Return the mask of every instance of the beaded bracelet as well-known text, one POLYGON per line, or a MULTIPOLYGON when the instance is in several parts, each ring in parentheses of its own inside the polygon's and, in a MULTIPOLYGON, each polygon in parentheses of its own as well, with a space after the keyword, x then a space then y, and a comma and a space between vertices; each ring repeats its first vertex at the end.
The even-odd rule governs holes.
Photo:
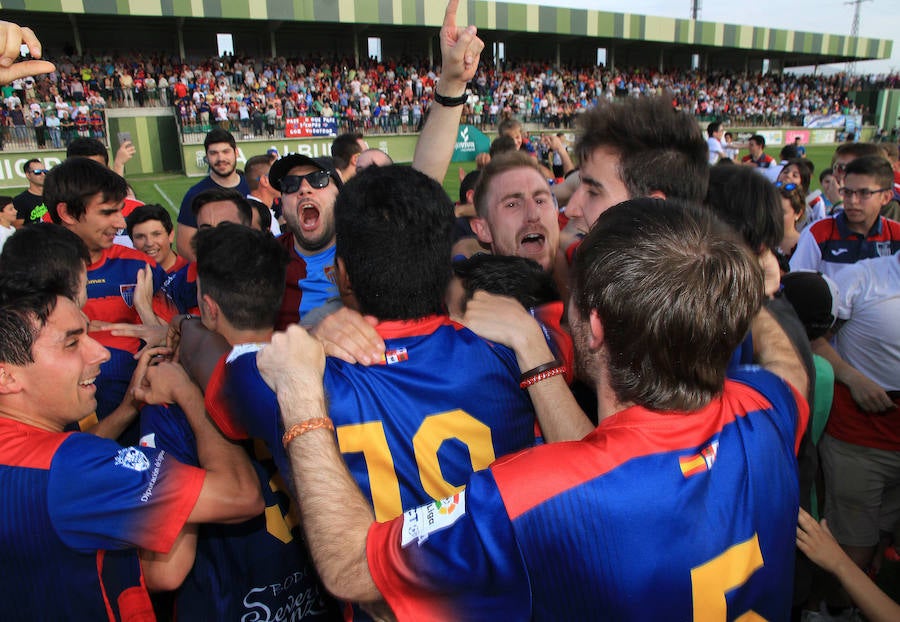
POLYGON ((550 368, 529 376, 520 382, 520 388, 525 389, 543 380, 565 373, 567 370, 563 364, 559 366, 550 368))
POLYGON ((333 431, 334 427, 332 420, 328 417, 312 418, 292 426, 284 434, 282 440, 283 445, 286 449, 292 440, 310 431, 323 428, 333 431))
POLYGON ((539 374, 543 372, 563 365, 561 361, 557 359, 553 360, 543 364, 524 372, 520 376, 520 382, 524 381, 535 375, 539 374))

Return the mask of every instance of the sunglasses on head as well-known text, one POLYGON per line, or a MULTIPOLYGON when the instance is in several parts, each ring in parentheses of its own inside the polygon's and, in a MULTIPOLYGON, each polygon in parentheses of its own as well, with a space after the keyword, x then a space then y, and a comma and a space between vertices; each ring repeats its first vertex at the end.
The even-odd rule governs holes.
POLYGON ((794 183, 785 183, 780 181, 776 181, 774 185, 778 188, 785 191, 790 192, 800 187, 799 185, 794 183))
POLYGON ((281 189, 284 194, 288 194, 296 192, 299 190, 304 180, 314 189, 321 189, 327 187, 330 181, 330 175, 328 171, 318 170, 304 175, 287 175, 281 181, 281 189))

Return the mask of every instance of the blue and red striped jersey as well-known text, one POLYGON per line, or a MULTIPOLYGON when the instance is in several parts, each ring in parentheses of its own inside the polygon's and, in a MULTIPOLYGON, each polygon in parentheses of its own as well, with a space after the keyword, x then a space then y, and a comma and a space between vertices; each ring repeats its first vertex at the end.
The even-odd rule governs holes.
MULTIPOLYGON (((299 511, 269 453, 261 440, 244 444, 258 478, 266 507, 264 514, 239 524, 206 524, 200 526, 194 565, 178 592, 176 599, 176 620, 264 620, 277 615, 281 619, 312 621, 340 620, 338 606, 321 585, 310 558, 299 524, 299 511)), ((196 441, 184 414, 177 405, 167 406, 146 406, 141 413, 141 444, 168 450, 185 463, 198 464, 196 441)), ((208 401, 221 399, 221 395, 209 393, 208 401)))
POLYGON ((0 549, 5 567, 16 571, 5 573, 0 590, 4 620, 64 619, 107 620, 151 620, 152 611, 140 567, 137 547, 167 553, 182 529, 197 500, 205 475, 203 471, 177 462, 167 452, 119 445, 113 441, 82 433, 53 433, 0 417, 0 549))
POLYGON ((367 558, 375 582, 400 620, 734 620, 754 610, 757 619, 787 620, 791 606, 796 524, 799 496, 795 451, 809 414, 805 401, 784 382, 765 371, 747 368, 734 372, 723 393, 704 408, 688 413, 651 411, 634 406, 603 420, 594 432, 581 441, 540 446, 502 459, 488 470, 474 474, 463 492, 406 512, 403 517, 371 526, 367 542, 367 558))

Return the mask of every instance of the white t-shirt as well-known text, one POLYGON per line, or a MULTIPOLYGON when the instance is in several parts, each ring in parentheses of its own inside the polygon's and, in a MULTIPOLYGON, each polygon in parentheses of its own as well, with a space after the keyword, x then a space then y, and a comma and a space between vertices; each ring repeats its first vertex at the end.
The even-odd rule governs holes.
POLYGON ((716 164, 720 158, 725 157, 723 148, 721 143, 716 137, 708 137, 707 141, 709 152, 709 164, 712 165, 716 164))
POLYGON ((900 294, 900 252, 893 255, 862 260, 843 269, 833 277, 839 291, 837 314, 840 319, 848 320, 835 334, 835 347, 839 354, 850 364, 887 391, 900 390, 900 294))
POLYGON ((15 227, 11 226, 7 227, 0 225, 0 249, 1 251, 6 241, 16 230, 15 227))

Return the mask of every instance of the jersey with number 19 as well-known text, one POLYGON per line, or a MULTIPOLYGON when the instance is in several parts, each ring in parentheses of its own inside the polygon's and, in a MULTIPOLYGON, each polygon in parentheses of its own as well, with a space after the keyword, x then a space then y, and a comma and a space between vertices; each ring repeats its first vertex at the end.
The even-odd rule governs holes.
MULTIPOLYGON (((384 363, 367 367, 328 357, 323 380, 341 451, 354 479, 373 503, 377 519, 386 520, 400 515, 401 511, 460 490, 471 472, 488 467, 496 458, 535 444, 535 417, 529 396, 518 385, 519 371, 515 356, 509 349, 487 341, 442 315, 414 321, 381 322, 376 329, 386 342, 384 363)), ((240 425, 230 428, 214 410, 209 411, 229 437, 239 438, 244 434, 265 440, 281 472, 290 472, 281 439, 283 432, 276 400, 255 369, 255 353, 235 357, 227 368, 234 370, 222 384, 240 425)))
POLYGON ((497 461, 490 469, 474 474, 464 492, 410 511, 390 522, 373 524, 367 538, 367 560, 376 584, 399 620, 787 620, 791 606, 796 524, 799 497, 795 451, 808 417, 806 402, 780 379, 762 370, 743 368, 726 381, 724 392, 703 409, 688 413, 648 411, 636 405, 607 418, 582 441, 544 445, 497 461))

